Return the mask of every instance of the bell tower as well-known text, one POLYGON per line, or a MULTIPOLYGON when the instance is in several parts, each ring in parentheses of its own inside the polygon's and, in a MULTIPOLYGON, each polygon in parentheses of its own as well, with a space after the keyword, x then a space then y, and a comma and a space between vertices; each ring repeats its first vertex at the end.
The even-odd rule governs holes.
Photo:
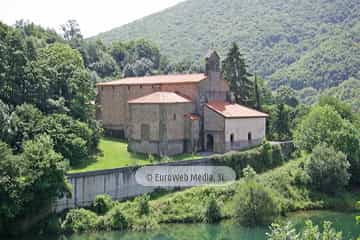
POLYGON ((219 80, 221 79, 220 66, 220 58, 216 51, 212 50, 211 49, 205 59, 206 63, 205 70, 205 72, 210 82, 214 81, 219 80))

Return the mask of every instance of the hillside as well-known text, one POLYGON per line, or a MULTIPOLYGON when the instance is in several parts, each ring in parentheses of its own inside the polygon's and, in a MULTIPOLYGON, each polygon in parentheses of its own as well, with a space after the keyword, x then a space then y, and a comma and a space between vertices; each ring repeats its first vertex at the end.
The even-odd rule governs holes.
POLYGON ((360 0, 316 0, 312 1, 278 0, 189 0, 173 7, 123 26, 101 34, 97 36, 107 42, 144 38, 152 41, 159 46, 162 52, 173 62, 186 61, 195 61, 199 63, 209 48, 216 48, 223 57, 232 42, 237 42, 247 59, 250 70, 269 80, 273 88, 285 83, 296 89, 310 87, 321 89, 335 86, 351 77, 360 78, 360 14, 358 10, 360 6, 360 0))

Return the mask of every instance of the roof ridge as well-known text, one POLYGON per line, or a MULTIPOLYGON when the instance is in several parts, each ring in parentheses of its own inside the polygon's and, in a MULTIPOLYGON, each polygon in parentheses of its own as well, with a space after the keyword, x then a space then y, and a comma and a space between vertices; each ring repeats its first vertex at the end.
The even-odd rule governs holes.
POLYGON ((123 85, 134 85, 151 84, 155 84, 178 83, 188 83, 199 82, 202 80, 206 79, 208 77, 203 73, 192 73, 190 74, 169 74, 155 75, 136 77, 128 77, 120 79, 118 79, 106 82, 101 82, 96 84, 96 86, 102 86, 123 85))

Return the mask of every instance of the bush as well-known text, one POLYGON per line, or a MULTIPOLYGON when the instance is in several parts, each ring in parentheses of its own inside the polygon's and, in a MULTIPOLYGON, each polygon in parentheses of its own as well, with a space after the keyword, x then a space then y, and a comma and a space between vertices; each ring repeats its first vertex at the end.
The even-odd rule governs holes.
POLYGON ((219 221, 221 218, 221 214, 220 207, 214 196, 215 195, 211 195, 208 200, 205 206, 204 212, 204 216, 203 217, 205 222, 209 223, 213 223, 219 221))
POLYGON ((334 193, 343 190, 348 183, 350 178, 350 174, 348 172, 350 165, 346 158, 346 155, 341 152, 336 152, 333 147, 329 147, 325 144, 320 144, 315 147, 311 155, 307 159, 304 167, 307 174, 310 178, 312 186, 317 190, 327 193, 334 193))
POLYGON ((121 210, 119 206, 114 206, 104 217, 104 225, 105 229, 112 230, 122 230, 127 229, 128 225, 127 219, 126 219, 121 210))
POLYGON ((149 195, 145 194, 141 196, 140 196, 135 199, 136 205, 136 212, 139 216, 148 215, 150 211, 149 201, 150 199, 149 195))
POLYGON ((235 216, 240 223, 247 226, 251 226, 264 225, 272 222, 274 218, 278 216, 280 212, 280 206, 277 200, 273 191, 269 188, 259 183, 256 179, 256 175, 252 174, 255 171, 250 171, 251 168, 246 168, 245 182, 239 186, 239 192, 234 196, 235 208, 235 216))
POLYGON ((147 158, 150 163, 154 163, 156 159, 155 159, 154 155, 150 154, 148 154, 147 158))
POLYGON ((96 196, 96 197, 93 204, 93 208, 96 213, 102 215, 109 211, 113 206, 113 202, 111 196, 104 194, 105 195, 100 195, 96 196))
POLYGON ((159 227, 159 225, 155 218, 148 216, 144 216, 140 218, 135 216, 131 216, 130 218, 129 216, 129 224, 128 228, 129 230, 138 231, 146 231, 155 229, 159 227))
POLYGON ((79 208, 81 209, 73 209, 69 211, 66 215, 65 220, 62 222, 61 227, 63 231, 71 233, 95 231, 97 226, 97 215, 93 212, 85 209, 79 208))
POLYGON ((273 145, 266 143, 261 146, 244 151, 238 152, 231 152, 223 155, 219 155, 212 158, 214 161, 220 165, 225 165, 233 168, 236 173, 238 178, 242 175, 242 171, 245 167, 249 165, 253 168, 258 172, 262 172, 264 171, 281 165, 288 160, 290 153, 285 156, 282 152, 281 145, 273 145))
POLYGON ((324 222, 322 227, 323 231, 322 232, 319 230, 319 226, 315 225, 315 227, 310 220, 305 223, 305 226, 299 234, 296 229, 290 222, 284 225, 276 224, 272 224, 270 228, 271 233, 266 233, 268 240, 299 240, 320 239, 342 240, 342 233, 337 231, 332 227, 330 222, 324 222))

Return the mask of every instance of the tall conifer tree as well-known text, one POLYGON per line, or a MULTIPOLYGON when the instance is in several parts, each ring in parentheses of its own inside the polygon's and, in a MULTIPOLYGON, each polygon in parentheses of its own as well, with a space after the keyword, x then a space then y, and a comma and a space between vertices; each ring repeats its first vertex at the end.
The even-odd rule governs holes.
POLYGON ((224 78, 228 81, 230 86, 230 90, 234 93, 235 99, 237 103, 242 104, 249 106, 252 106, 254 102, 253 98, 254 96, 254 91, 253 82, 248 78, 252 75, 247 71, 245 61, 242 54, 240 53, 239 48, 234 42, 228 53, 225 59, 223 60, 222 65, 223 74, 224 78))

